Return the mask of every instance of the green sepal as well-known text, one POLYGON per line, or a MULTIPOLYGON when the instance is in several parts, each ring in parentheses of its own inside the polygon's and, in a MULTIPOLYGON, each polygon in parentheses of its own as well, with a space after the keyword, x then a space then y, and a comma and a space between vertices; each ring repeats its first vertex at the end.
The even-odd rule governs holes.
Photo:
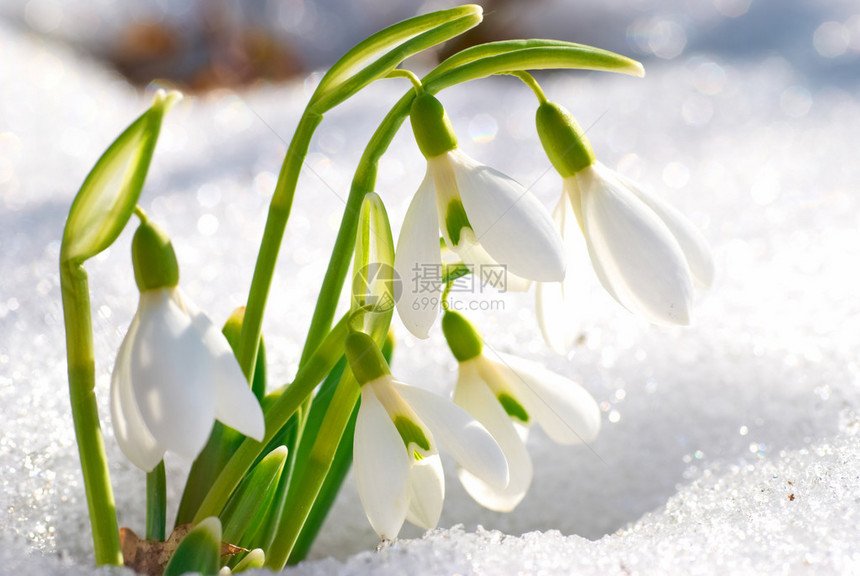
POLYGON ((465 228, 472 229, 461 200, 456 199, 451 201, 448 205, 445 218, 445 228, 454 247, 459 246, 460 242, 461 231, 465 228))
POLYGON ((152 106, 125 130, 107 149, 89 173, 73 201, 63 236, 60 261, 85 261, 106 249, 114 242, 128 222, 138 201, 156 144, 164 114, 182 96, 177 92, 166 93, 160 90, 156 93, 152 106))
POLYGON ((482 352, 483 346, 482 338, 477 330, 465 317, 458 313, 450 310, 446 310, 442 319, 442 330, 450 349, 452 353, 459 362, 463 362, 479 356, 482 352))
POLYGON ((164 570, 163 576, 180 576, 189 572, 198 573, 205 576, 216 575, 220 567, 221 536, 222 532, 220 521, 214 517, 208 517, 195 526, 186 536, 179 545, 164 570))
POLYGON ((394 419, 393 422, 406 448, 409 449, 412 443, 426 451, 430 449, 430 443, 422 428, 409 417, 401 415, 397 415, 394 419))
POLYGON ((536 114, 536 125, 538 134, 543 147, 553 166, 563 178, 571 176, 595 162, 595 156, 591 146, 584 132, 569 112, 561 105, 551 102, 544 102, 538 108, 536 114))
POLYGON ((284 467, 288 452, 286 446, 280 446, 270 452, 248 473, 240 486, 231 498, 220 517, 223 523, 223 539, 231 543, 240 542, 250 525, 254 515, 266 498, 270 490, 276 488, 284 467))
POLYGON ((457 148, 457 139, 449 118, 441 102, 432 95, 426 92, 421 92, 412 102, 410 113, 410 119, 417 144, 425 158, 433 158, 457 148))
POLYGON ((529 422, 529 414, 523 405, 512 396, 506 393, 501 393, 496 397, 505 411, 510 417, 519 420, 525 424, 529 422))
POLYGON ((136 231, 132 241, 132 257, 135 280, 140 292, 177 286, 179 281, 179 269, 175 253, 169 237, 161 227, 148 219, 144 219, 136 231))
POLYGON ((261 568, 264 566, 265 558, 265 554, 263 550, 259 548, 256 548, 247 553, 241 561, 231 570, 232 574, 235 574, 256 568, 261 568))
POLYGON ((345 341, 345 354, 354 375, 359 384, 363 385, 386 375, 390 375, 390 370, 387 363, 378 346, 370 336, 361 332, 353 332, 348 335, 345 341))
POLYGON ((353 309, 368 307, 372 308, 361 316, 362 330, 377 340, 382 338, 388 329, 393 313, 398 294, 394 274, 394 242, 386 210, 380 196, 370 191, 363 199, 359 216, 353 265, 352 300, 353 309))
POLYGON ((475 5, 465 5, 450 9, 437 11, 405 20, 372 35, 348 51, 324 76, 311 99, 309 107, 322 114, 352 96, 368 84, 385 76, 407 58, 456 36, 477 25, 482 20, 482 7, 475 5))

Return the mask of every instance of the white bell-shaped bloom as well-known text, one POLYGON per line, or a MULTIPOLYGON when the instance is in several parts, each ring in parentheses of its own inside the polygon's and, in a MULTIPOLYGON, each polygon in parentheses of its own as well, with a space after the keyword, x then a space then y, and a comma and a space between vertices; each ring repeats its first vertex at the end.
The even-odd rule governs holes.
POLYGON ((196 458, 205 445, 215 419, 258 441, 264 437, 264 418, 259 403, 251 391, 227 341, 215 325, 185 298, 177 286, 142 291, 136 314, 118 352, 111 383, 111 409, 113 425, 120 448, 135 465, 150 472, 169 450, 191 460, 196 458))
MULTIPOLYGON (((714 266, 708 245, 700 231, 675 208, 598 162, 593 163, 565 179, 563 197, 554 214, 558 226, 565 227, 570 221, 571 209, 582 231, 587 252, 598 279, 608 293, 626 308, 653 323, 663 325, 688 325, 691 321, 694 287, 708 289, 713 282, 714 266)), ((571 322, 559 322, 560 311, 569 295, 557 286, 538 286, 537 305, 540 326, 547 341, 555 350, 564 349, 569 343, 571 322)), ((565 246, 571 258, 578 258, 583 251, 580 240, 568 231, 563 231, 565 246)))
POLYGON ((440 517, 445 491, 444 478, 436 442, 450 452, 459 466, 488 486, 502 491, 508 482, 508 465, 498 444, 483 426, 465 411, 446 399, 425 390, 397 382, 388 373, 361 385, 361 399, 354 435, 354 470, 361 502, 373 528, 382 539, 395 539, 405 519, 424 529, 434 529, 440 517))
POLYGON ((460 480, 471 496, 482 505, 493 510, 506 512, 515 508, 525 496, 532 479, 532 464, 525 446, 529 426, 538 423, 555 443, 566 445, 591 442, 600 430, 600 410, 592 396, 580 385, 537 364, 509 355, 497 355, 498 359, 491 359, 482 353, 467 360, 460 360, 454 402, 475 417, 492 435, 500 445, 509 464, 510 478, 508 485, 503 489, 490 485, 466 469, 459 469, 460 480))
POLYGON ((395 252, 395 267, 402 281, 404 291, 397 303, 398 312, 406 327, 419 338, 426 338, 438 314, 443 286, 441 275, 442 264, 439 241, 440 232, 446 243, 483 283, 510 290, 527 288, 529 281, 556 282, 564 279, 565 261, 562 242, 548 213, 536 198, 513 179, 468 157, 458 147, 428 159, 427 172, 406 213, 395 252))

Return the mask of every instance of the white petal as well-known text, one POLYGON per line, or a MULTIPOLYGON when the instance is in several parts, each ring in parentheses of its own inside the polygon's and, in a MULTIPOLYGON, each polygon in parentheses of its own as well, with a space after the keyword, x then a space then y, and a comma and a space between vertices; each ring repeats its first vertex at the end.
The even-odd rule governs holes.
POLYGON ((453 457, 458 464, 494 487, 502 488, 508 484, 508 465, 499 445, 482 425, 464 410, 449 400, 423 389, 394 382, 393 386, 419 417, 430 429, 436 442, 444 447, 453 457))
POLYGON ((567 378, 548 370, 539 364, 516 357, 489 351, 495 358, 487 358, 499 371, 517 392, 516 399, 521 402, 531 416, 544 430, 551 439, 560 444, 572 444, 591 441, 596 438, 600 428, 600 410, 595 400, 584 388, 567 378))
POLYGON ((435 529, 441 515, 445 492, 444 476, 440 458, 438 454, 432 454, 412 463, 409 472, 409 508, 407 514, 407 521, 426 530, 435 529))
POLYGON ((575 228, 573 215, 567 193, 563 193, 553 212, 553 218, 563 240, 568 260, 568 268, 563 282, 549 283, 536 283, 536 315, 541 332, 547 345, 558 354, 566 354, 581 331, 581 320, 588 305, 587 294, 592 274, 587 268, 587 252, 581 235, 575 228))
POLYGON ((263 412, 247 381, 229 344, 221 332, 208 317, 186 299, 184 302, 194 327, 198 332, 201 340, 211 356, 215 375, 213 390, 216 396, 215 417, 221 422, 258 441, 262 441, 265 434, 265 428, 263 412))
POLYGON ((698 287, 709 289, 713 282, 715 272, 713 259, 707 241, 699 229, 676 209, 662 199, 647 192, 637 184, 621 176, 616 174, 636 196, 651 208, 663 221, 680 245, 698 287))
POLYGON ((562 243, 547 212, 537 199, 514 180, 487 166, 479 164, 458 150, 448 153, 456 177, 462 203, 477 240, 496 261, 507 266, 511 273, 530 280, 543 281, 560 281, 564 278, 565 262, 562 243))
POLYGON ((110 402, 113 427, 120 449, 133 464, 145 471, 150 472, 163 457, 164 451, 149 431, 137 406, 131 378, 131 351, 139 323, 136 314, 119 349, 111 379, 110 402))
POLYGON ((470 267, 480 287, 488 285, 502 291, 521 292, 528 291, 531 281, 518 276, 507 270, 507 266, 498 263, 487 253, 485 249, 476 239, 472 231, 464 229, 461 233, 461 241, 459 245, 453 248, 463 263, 470 267))
POLYGON ((215 403, 214 381, 215 375, 210 356, 197 331, 193 328, 189 317, 174 297, 173 289, 160 289, 141 293, 140 312, 140 323, 131 353, 131 369, 135 398, 147 427, 159 443, 167 450, 175 452, 192 461, 203 448, 211 431, 214 419, 215 403))
POLYGON ((397 302, 397 310, 406 328, 417 337, 426 339, 438 314, 440 297, 442 288, 441 275, 441 256, 439 242, 439 228, 433 179, 428 169, 423 182, 412 199, 404 219, 396 247, 394 267, 400 277, 402 293, 397 302))
POLYGON ((510 473, 508 486, 501 488, 493 486, 481 480, 463 468, 458 469, 458 475, 462 484, 473 499, 486 508, 497 511, 508 512, 514 509, 521 501, 529 488, 532 477, 532 464, 524 442, 516 427, 490 389, 480 378, 477 371, 476 362, 472 360, 460 364, 457 384, 454 395, 454 401, 483 424, 497 442, 505 455, 510 473))
POLYGON ((582 196, 582 209, 585 237, 592 263, 603 285, 622 305, 656 323, 683 325, 689 324, 692 301, 692 281, 685 257, 678 243, 667 227, 653 211, 601 165, 595 164, 576 173, 582 196))
POLYGON ((563 193, 568 199, 580 230, 584 232, 584 226, 582 218, 581 195, 576 177, 574 176, 570 176, 563 179, 563 193))
POLYGON ((364 386, 361 393, 361 403, 357 417, 354 438, 354 469, 357 486, 362 505, 373 529, 382 539, 395 539, 407 515, 408 506, 409 458, 402 439, 388 415, 372 390, 364 386))

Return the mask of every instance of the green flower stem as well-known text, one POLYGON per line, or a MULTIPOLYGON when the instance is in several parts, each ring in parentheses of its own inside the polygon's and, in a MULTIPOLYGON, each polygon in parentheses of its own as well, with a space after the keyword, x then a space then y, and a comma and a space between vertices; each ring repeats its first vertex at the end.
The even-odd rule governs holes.
POLYGON ((422 86, 420 79, 412 72, 406 69, 396 69, 389 72, 386 76, 386 78, 405 78, 409 80, 412 84, 416 91, 416 92, 420 93, 422 86))
POLYGON ((95 367, 88 281, 86 272, 80 264, 74 261, 63 261, 60 267, 60 273, 65 323, 70 396, 76 436, 83 474, 94 545, 96 565, 122 565, 123 561, 120 545, 115 503, 112 490, 94 390, 95 384, 95 367))
POLYGON ((147 495, 146 539, 161 542, 165 541, 166 525, 166 477, 164 461, 163 460, 151 471, 146 474, 147 495))
MULTIPOLYGON (((308 149, 311 136, 322 119, 322 113, 350 97, 372 81, 392 72, 401 60, 460 34, 482 21, 480 6, 466 5, 416 17, 390 27, 370 37, 352 49, 331 68, 319 85, 295 132, 282 168, 272 201, 249 294, 238 354, 239 362, 249 380, 253 373, 257 347, 264 310, 280 245, 288 217, 300 170, 308 149), (379 54, 379 59, 361 70, 356 69, 368 56, 379 54)), ((324 287, 341 286, 347 270, 341 272, 339 263, 341 259, 348 265, 355 239, 355 227, 364 193, 372 190, 372 186, 356 194, 351 193, 347 208, 349 217, 339 233, 331 264, 324 280, 324 287), (352 238, 342 238, 344 232, 352 238)), ((334 316, 337 296, 325 295, 318 303, 301 360, 300 367, 324 338, 334 316), (321 300, 330 308, 319 314, 321 300)), ((375 167, 370 182, 375 182, 375 167)))
POLYGON ((276 390, 267 396, 268 406, 265 411, 265 436, 261 443, 247 437, 238 448, 219 474, 194 516, 194 523, 198 523, 206 517, 219 515, 231 494, 257 458, 290 418, 304 403, 316 385, 320 383, 331 370, 343 353, 345 339, 348 333, 348 318, 344 317, 332 330, 310 358, 299 370, 293 382, 276 390))
POLYGON ((314 131, 322 120, 322 115, 310 109, 306 109, 297 127, 286 154, 270 206, 246 307, 237 355, 239 363, 249 381, 253 381, 253 376, 259 344, 264 312, 282 239, 289 216, 298 179, 314 131))
POLYGON ((510 73, 510 75, 517 77, 533 91, 540 104, 544 104, 548 102, 548 100, 545 94, 539 84, 533 76, 527 72, 523 71, 515 71, 510 73))
POLYGON ((282 570, 285 565, 317 498, 320 490, 330 469, 343 434, 352 414, 359 395, 359 387, 350 371, 344 371, 324 418, 313 446, 307 458, 301 464, 302 472, 291 485, 286 508, 290 512, 283 515, 271 545, 266 555, 265 566, 272 570, 282 570))
POLYGON ((361 206, 366 193, 374 190, 375 186, 379 160, 387 149, 397 131, 408 115, 411 103, 416 93, 411 90, 402 97, 383 120, 373 135, 360 160, 354 176, 341 223, 313 315, 302 357, 302 363, 324 338, 331 324, 353 254, 361 206))

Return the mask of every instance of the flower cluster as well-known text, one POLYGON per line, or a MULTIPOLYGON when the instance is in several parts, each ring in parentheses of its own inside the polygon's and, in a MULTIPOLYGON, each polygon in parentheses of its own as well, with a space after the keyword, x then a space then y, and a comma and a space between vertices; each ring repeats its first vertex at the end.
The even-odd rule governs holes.
MULTIPOLYGON (((552 217, 529 192, 510 178, 462 154, 445 111, 435 97, 421 92, 413 103, 411 117, 416 139, 427 160, 427 172, 407 211, 394 255, 394 267, 404 279, 419 265, 442 265, 440 240, 467 265, 504 265, 508 287, 526 289, 535 282, 539 323, 548 345, 561 352, 567 348, 570 319, 559 313, 565 304, 567 260, 577 265, 571 224, 575 221, 582 232, 593 269, 606 290, 623 306, 658 324, 689 324, 693 284, 706 287, 712 282, 713 265, 703 236, 674 209, 596 161, 584 134, 563 107, 543 101, 537 113, 538 133, 552 163, 563 177, 563 193, 552 217)), ((442 320, 442 331, 459 366, 453 402, 394 380, 373 339, 359 331, 346 339, 345 355, 360 387, 361 402, 354 434, 355 475, 361 500, 373 528, 383 540, 395 538, 405 520, 427 529, 437 526, 446 488, 437 446, 444 445, 458 463, 458 475, 467 492, 484 507, 508 512, 522 502, 534 474, 525 444, 530 426, 536 423, 558 444, 589 443, 600 429, 600 412, 594 399, 578 383, 526 360, 493 351, 488 357, 483 339, 468 319, 447 309, 442 320)), ((155 251, 136 238, 133 250, 141 298, 139 310, 119 351, 112 381, 112 408, 117 439, 125 454, 142 469, 151 470, 169 449, 193 460, 204 446, 214 418, 259 441, 264 435, 262 413, 224 337, 181 294, 169 241, 155 251)), ((441 306, 414 306, 420 293, 407 282, 397 305, 403 323, 416 337, 427 338, 441 306)), ((137 234, 142 238, 161 238, 146 221, 137 234)))
POLYGON ((128 127, 105 152, 85 180, 71 208, 59 253, 72 407, 90 514, 96 564, 120 564, 126 552, 157 573, 228 573, 262 565, 277 571, 306 554, 352 462, 360 497, 372 527, 383 539, 395 538, 406 520, 426 529, 438 524, 446 490, 439 449, 452 454, 464 489, 482 506, 508 512, 523 501, 534 473, 525 441, 536 423, 553 442, 565 445, 592 442, 600 430, 600 410, 591 395, 572 379, 524 359, 496 352, 465 317, 445 308, 441 329, 459 369, 450 399, 395 381, 379 345, 388 334, 395 307, 405 327, 419 339, 428 338, 454 284, 465 273, 499 289, 527 291, 534 285, 538 322, 548 346, 564 354, 572 343, 576 310, 589 298, 580 279, 592 273, 619 304, 654 324, 685 325, 690 322, 695 287, 709 287, 715 272, 706 241, 693 225, 667 204, 598 162, 586 136, 566 110, 548 100, 526 69, 579 68, 643 75, 640 63, 596 48, 552 40, 503 41, 460 50, 420 79, 401 65, 405 59, 469 30, 481 21, 481 7, 467 5, 416 16, 373 35, 349 51, 319 80, 293 136, 270 205, 246 304, 221 332, 179 289, 179 268, 169 239, 137 206, 164 114, 179 94, 158 92, 151 108, 128 127), (314 132, 327 112, 375 81, 407 77, 414 87, 384 117, 360 158, 294 380, 267 393, 262 321, 300 173, 314 132), (130 461, 147 472, 147 533, 142 548, 120 538, 97 407, 89 289, 83 263, 113 245, 135 213, 141 221, 131 247, 140 304, 115 359, 109 402, 117 444, 130 461), (563 180, 561 197, 552 215, 529 191, 509 177, 468 157, 460 148, 449 117, 435 94, 447 87, 497 74, 516 75, 538 96, 537 133, 551 163, 563 180), (374 191, 380 160, 407 116, 428 169, 411 201, 395 244, 383 201, 374 191), (175 533, 166 539, 166 451, 193 461, 177 513, 175 533), (351 259, 353 272, 351 308, 339 322, 335 321, 351 259), (222 542, 230 550, 256 549, 221 568, 222 542), (441 279, 428 285, 413 281, 419 270, 438 269, 441 279), (177 547, 168 565, 156 550, 177 547))

